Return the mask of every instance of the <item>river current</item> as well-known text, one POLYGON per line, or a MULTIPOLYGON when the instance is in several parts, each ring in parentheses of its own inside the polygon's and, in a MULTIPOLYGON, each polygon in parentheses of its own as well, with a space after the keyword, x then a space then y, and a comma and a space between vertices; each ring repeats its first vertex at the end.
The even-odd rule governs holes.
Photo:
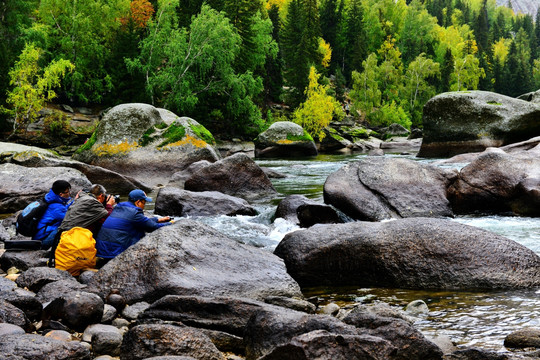
MULTIPOLYGON (((334 302, 344 308, 349 307, 356 303, 370 303, 380 301, 402 308, 412 301, 419 299, 427 302, 430 312, 417 320, 416 326, 429 336, 445 335, 458 345, 479 347, 502 352, 508 351, 503 344, 504 338, 512 332, 525 327, 539 327, 540 293, 538 289, 514 291, 472 292, 440 291, 426 291, 395 289, 363 288, 312 288, 303 290, 306 297, 317 297, 321 304, 334 302)), ((253 204, 260 213, 256 217, 240 216, 234 217, 220 216, 196 219, 210 225, 240 242, 273 251, 285 234, 292 231, 299 230, 297 226, 282 219, 272 220, 276 206, 283 197, 293 194, 299 194, 323 203, 323 185, 328 175, 336 171, 347 163, 359 160, 366 155, 320 155, 316 158, 289 160, 256 160, 261 167, 267 167, 287 176, 280 179, 272 179, 274 186, 279 193, 277 197, 253 204)), ((540 219, 534 218, 503 216, 460 216, 452 220, 495 232, 516 241, 540 254, 540 219)), ((411 155, 385 155, 402 157, 425 162, 432 161, 418 159, 411 155)), ((462 167, 464 163, 450 166, 462 167)))

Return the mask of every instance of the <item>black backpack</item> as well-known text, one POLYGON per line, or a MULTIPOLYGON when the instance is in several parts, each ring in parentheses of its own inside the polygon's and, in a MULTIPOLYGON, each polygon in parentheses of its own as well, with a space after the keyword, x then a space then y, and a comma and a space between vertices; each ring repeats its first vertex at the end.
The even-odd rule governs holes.
POLYGON ((36 234, 39 229, 37 227, 38 224, 45 212, 49 204, 43 198, 33 202, 26 206, 24 210, 17 216, 16 225, 16 233, 25 236, 32 237, 36 234))

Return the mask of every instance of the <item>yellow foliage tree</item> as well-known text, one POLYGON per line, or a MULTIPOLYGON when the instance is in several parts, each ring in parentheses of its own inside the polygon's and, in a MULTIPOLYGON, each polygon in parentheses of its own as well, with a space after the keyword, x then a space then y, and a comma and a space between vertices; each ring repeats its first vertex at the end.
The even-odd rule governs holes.
POLYGON ((507 57, 509 53, 510 43, 511 45, 511 41, 510 39, 500 38, 499 40, 495 42, 492 46, 493 54, 494 59, 495 59, 503 66, 506 61, 507 57))
POLYGON ((318 51, 321 55, 322 60, 321 63, 323 67, 328 68, 330 65, 331 58, 332 52, 330 45, 322 38, 319 38, 319 47, 318 51))
POLYGON ((317 73, 315 67, 311 66, 309 76, 309 84, 306 90, 306 94, 307 98, 305 102, 300 105, 294 113, 293 121, 303 127, 313 138, 318 137, 320 142, 325 136, 324 128, 328 126, 334 115, 339 118, 343 118, 343 112, 338 102, 331 96, 327 94, 328 86, 321 85, 318 81, 320 74, 317 73))

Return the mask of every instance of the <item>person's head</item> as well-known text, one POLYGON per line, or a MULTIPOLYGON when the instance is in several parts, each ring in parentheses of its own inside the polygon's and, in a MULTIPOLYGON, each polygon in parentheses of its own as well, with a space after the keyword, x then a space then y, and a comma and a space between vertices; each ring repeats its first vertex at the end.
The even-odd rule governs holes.
POLYGON ((58 195, 63 198, 68 198, 70 197, 70 193, 71 187, 70 183, 64 180, 58 180, 53 183, 51 190, 57 195, 58 195))
POLYGON ((98 184, 94 184, 90 189, 90 194, 94 195, 101 203, 105 203, 105 202, 107 198, 106 190, 102 185, 98 184))
POLYGON ((152 199, 146 196, 146 194, 143 190, 137 189, 135 189, 130 192, 128 196, 128 201, 132 202, 134 205, 142 209, 144 209, 145 204, 152 201, 152 199))

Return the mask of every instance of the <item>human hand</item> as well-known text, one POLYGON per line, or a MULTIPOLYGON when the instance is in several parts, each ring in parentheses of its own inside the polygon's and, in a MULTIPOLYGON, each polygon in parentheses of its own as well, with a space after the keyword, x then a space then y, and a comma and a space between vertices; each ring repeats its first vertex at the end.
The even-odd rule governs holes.
POLYGON ((172 220, 172 218, 168 216, 164 217, 158 218, 158 222, 160 223, 167 222, 171 222, 172 220))
POLYGON ((106 203, 107 205, 111 205, 112 206, 116 204, 115 197, 111 195, 108 195, 107 200, 106 198, 106 203))

